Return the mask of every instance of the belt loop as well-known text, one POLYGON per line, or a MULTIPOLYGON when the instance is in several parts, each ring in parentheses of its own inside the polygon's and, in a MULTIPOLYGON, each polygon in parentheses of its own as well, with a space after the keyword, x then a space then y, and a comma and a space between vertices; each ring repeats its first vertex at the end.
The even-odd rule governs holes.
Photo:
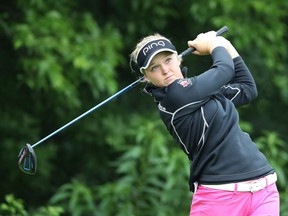
POLYGON ((198 182, 194 182, 193 185, 194 183, 194 194, 197 192, 199 184, 198 182))
POLYGON ((269 178, 265 177, 266 187, 268 186, 268 179, 269 178))
POLYGON ((234 189, 234 193, 237 194, 238 190, 238 183, 235 183, 234 189))

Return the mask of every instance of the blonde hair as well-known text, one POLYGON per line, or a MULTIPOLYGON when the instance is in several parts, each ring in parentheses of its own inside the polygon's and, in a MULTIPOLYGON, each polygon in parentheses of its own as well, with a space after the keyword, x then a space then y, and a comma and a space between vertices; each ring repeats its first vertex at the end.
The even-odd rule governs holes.
POLYGON ((171 42, 171 41, 167 39, 167 38, 163 36, 158 33, 154 33, 156 34, 150 35, 145 37, 137 43, 136 47, 132 53, 130 54, 130 58, 133 62, 137 64, 137 57, 139 52, 143 46, 151 41, 159 39, 165 39, 171 42))
MULTIPOLYGON (((133 68, 132 63, 136 64, 138 66, 137 62, 137 58, 139 53, 143 46, 151 41, 157 40, 159 39, 163 39, 168 40, 171 44, 171 41, 164 36, 158 33, 154 33, 154 34, 144 37, 143 39, 138 42, 135 48, 130 55, 130 70, 131 68, 132 72, 136 72, 135 71, 133 68)), ((177 55, 177 57, 182 63, 182 58, 177 55)), ((141 73, 145 74, 144 72, 140 70, 141 73)))

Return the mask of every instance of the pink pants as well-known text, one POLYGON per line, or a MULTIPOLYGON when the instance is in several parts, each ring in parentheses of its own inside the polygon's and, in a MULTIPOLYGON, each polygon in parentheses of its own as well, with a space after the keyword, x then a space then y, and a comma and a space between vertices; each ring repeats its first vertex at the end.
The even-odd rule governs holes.
POLYGON ((248 192, 226 191, 208 188, 200 185, 197 191, 193 196, 190 212, 190 216, 279 216, 280 207, 279 194, 275 183, 274 183, 259 191, 254 193, 248 192))

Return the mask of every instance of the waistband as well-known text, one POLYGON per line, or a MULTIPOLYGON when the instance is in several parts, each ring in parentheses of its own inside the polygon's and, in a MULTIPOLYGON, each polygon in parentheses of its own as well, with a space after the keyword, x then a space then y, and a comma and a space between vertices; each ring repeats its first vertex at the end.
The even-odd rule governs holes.
POLYGON ((201 186, 214 189, 229 191, 248 192, 254 193, 261 190, 277 181, 277 174, 275 173, 273 173, 255 180, 248 181, 235 183, 222 184, 214 185, 201 184, 201 186))

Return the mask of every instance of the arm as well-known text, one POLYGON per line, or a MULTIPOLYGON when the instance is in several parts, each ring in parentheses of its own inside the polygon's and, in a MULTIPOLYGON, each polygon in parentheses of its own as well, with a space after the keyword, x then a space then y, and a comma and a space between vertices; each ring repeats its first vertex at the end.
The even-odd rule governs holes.
POLYGON ((202 74, 197 77, 197 82, 202 84, 201 85, 205 88, 201 88, 201 94, 202 96, 214 94, 213 90, 219 89, 222 94, 229 99, 237 106, 249 103, 251 100, 255 99, 257 95, 257 91, 255 82, 248 68, 233 45, 226 39, 220 36, 216 36, 216 32, 211 31, 203 34, 199 34, 196 39, 192 41, 188 41, 188 46, 196 48, 193 54, 200 55, 206 55, 211 54, 213 61, 213 66, 206 72, 202 74), (220 68, 217 63, 220 63, 213 57, 218 51, 219 47, 225 48, 228 53, 225 57, 228 62, 233 60, 232 66, 233 73, 229 73, 230 70, 226 70, 223 68, 221 68, 222 64, 220 64, 220 68))
POLYGON ((222 86, 228 84, 230 80, 234 78, 234 64, 232 60, 231 56, 236 56, 238 53, 231 48, 228 51, 227 46, 231 45, 229 41, 224 38, 220 36, 216 36, 216 32, 211 31, 203 34, 199 34, 196 39, 192 41, 188 41, 188 46, 196 49, 192 54, 199 55, 208 55, 210 54, 213 60, 213 64, 210 69, 199 75, 195 78, 193 86, 194 87, 194 91, 193 95, 200 99, 210 96, 220 91, 219 90, 222 86))
POLYGON ((235 67, 235 74, 233 78, 231 80, 228 85, 223 86, 220 90, 220 92, 233 102, 236 106, 247 104, 256 98, 258 94, 256 84, 252 75, 250 71, 243 60, 240 56, 237 57, 233 59, 233 60, 235 67))
POLYGON ((215 48, 214 48, 211 54, 212 60, 213 58, 213 63, 210 69, 199 75, 195 78, 195 92, 192 94, 198 94, 202 96, 200 97, 208 97, 214 94, 224 85, 228 84, 231 79, 235 76, 234 70, 234 66, 233 62, 225 48, 220 46, 215 48))
POLYGON ((230 81, 228 85, 223 86, 220 90, 220 92, 226 96, 229 99, 237 106, 247 104, 257 97, 257 91, 256 84, 252 75, 250 71, 243 60, 239 55, 237 51, 231 43, 225 48, 233 59, 235 71, 235 75, 234 76, 230 81))
MULTIPOLYGON (((200 55, 204 55, 211 54, 213 57, 212 53, 215 48, 220 46, 224 47, 229 54, 227 58, 231 57, 233 60, 235 73, 231 79, 225 83, 222 82, 222 76, 217 75, 219 74, 214 75, 214 82, 219 83, 223 83, 224 87, 220 87, 220 92, 233 102, 237 106, 243 105, 248 103, 257 97, 257 90, 255 82, 248 68, 233 45, 229 41, 224 38, 220 36, 216 36, 216 32, 211 32, 203 33, 198 35, 196 39, 192 41, 188 41, 188 46, 197 48, 193 54, 200 55), (231 83, 227 85, 227 83, 231 83)), ((209 86, 211 85, 215 87, 212 83, 208 83, 204 86, 209 86)), ((210 80, 213 80, 211 74, 213 73, 209 74, 210 80)), ((205 79, 205 72, 203 76, 205 79)))

